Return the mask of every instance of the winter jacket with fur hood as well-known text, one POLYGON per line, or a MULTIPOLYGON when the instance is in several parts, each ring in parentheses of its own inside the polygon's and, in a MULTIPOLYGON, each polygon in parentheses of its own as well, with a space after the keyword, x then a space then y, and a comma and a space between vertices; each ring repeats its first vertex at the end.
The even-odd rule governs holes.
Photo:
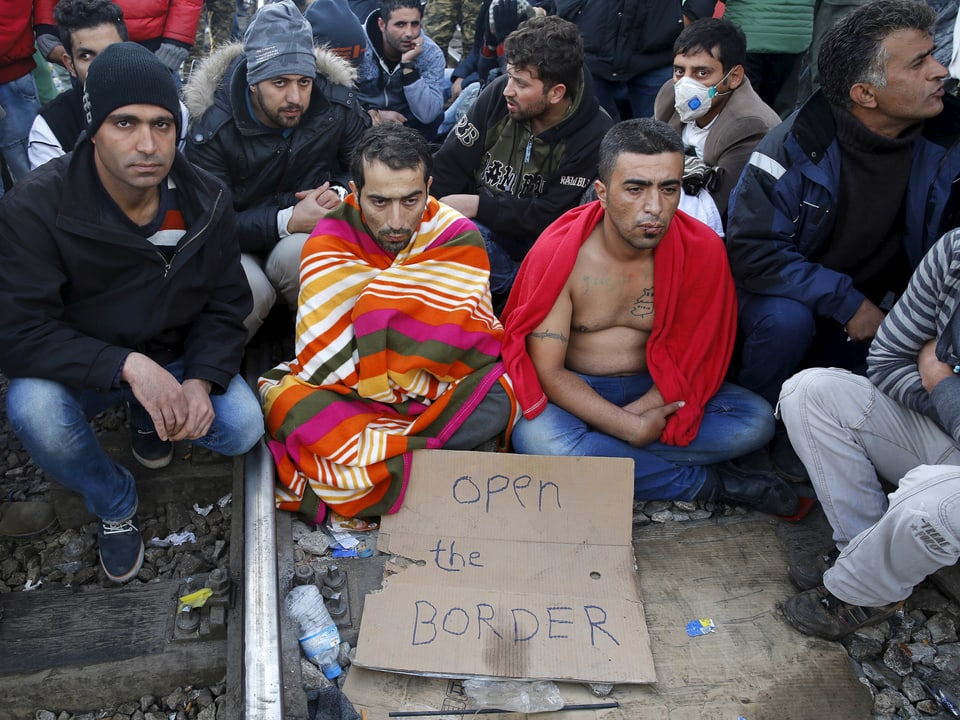
POLYGON ((328 50, 316 49, 317 71, 309 105, 300 122, 290 133, 263 125, 254 118, 248 102, 247 63, 239 42, 218 49, 194 71, 184 89, 184 98, 192 119, 188 135, 186 154, 191 161, 223 180, 231 190, 238 219, 238 233, 241 251, 266 254, 278 243, 277 211, 297 204, 296 192, 316 188, 325 182, 348 187, 351 154, 370 121, 361 108, 354 88, 355 72, 351 65, 328 50))

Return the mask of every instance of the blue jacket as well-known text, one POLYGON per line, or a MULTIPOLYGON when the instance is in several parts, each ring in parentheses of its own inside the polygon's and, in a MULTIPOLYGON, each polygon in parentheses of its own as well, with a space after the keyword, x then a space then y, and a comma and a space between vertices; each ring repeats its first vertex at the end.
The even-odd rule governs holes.
MULTIPOLYGON (((782 124, 771 130, 758 145, 731 196, 727 234, 728 254, 735 279, 740 292, 791 298, 809 307, 814 313, 846 324, 865 299, 848 276, 808 260, 831 238, 836 215, 840 178, 840 153, 833 116, 827 100, 818 92, 782 124)), ((906 230, 902 243, 912 271, 941 234, 960 223, 960 189, 951 195, 952 184, 960 175, 960 99, 945 95, 943 113, 925 122, 922 134, 915 142, 906 202, 906 230)))
POLYGON ((381 55, 383 40, 378 24, 379 14, 377 9, 366 19, 365 30, 368 37, 367 47, 358 72, 357 86, 361 103, 365 109, 384 109, 399 112, 423 125, 428 125, 439 121, 443 113, 443 89, 446 64, 444 51, 423 33, 423 50, 415 60, 417 71, 405 77, 399 64, 390 71, 381 55))

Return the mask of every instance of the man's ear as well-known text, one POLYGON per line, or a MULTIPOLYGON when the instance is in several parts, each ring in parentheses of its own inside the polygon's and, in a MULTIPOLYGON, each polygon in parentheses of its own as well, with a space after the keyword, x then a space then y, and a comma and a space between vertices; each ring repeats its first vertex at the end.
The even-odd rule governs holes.
POLYGON ((354 181, 350 180, 348 183, 350 189, 353 194, 358 206, 360 201, 360 193, 354 181))
POLYGON ((563 98, 567 96, 567 86, 563 83, 557 83, 550 88, 547 92, 547 97, 548 103, 553 104, 560 102, 563 98))
POLYGON ((737 88, 742 84, 745 73, 744 69, 742 65, 736 65, 731 70, 727 77, 728 89, 733 90, 737 88))
POLYGON ((386 23, 382 17, 379 17, 377 20, 378 26, 381 33, 381 34, 385 31, 386 27, 386 23))
POLYGON ((64 66, 72 77, 77 78, 78 76, 70 53, 64 52, 62 56, 62 61, 64 66))
POLYGON ((866 108, 873 108, 877 107, 876 87, 868 83, 861 82, 855 84, 850 88, 849 95, 853 103, 858 106, 866 108))
POLYGON ((429 195, 431 186, 432 186, 433 178, 431 175, 427 180, 426 187, 427 195, 429 195))
POLYGON ((594 182, 594 189, 596 193, 602 207, 606 208, 607 193, 607 189, 604 183, 597 178, 594 182))

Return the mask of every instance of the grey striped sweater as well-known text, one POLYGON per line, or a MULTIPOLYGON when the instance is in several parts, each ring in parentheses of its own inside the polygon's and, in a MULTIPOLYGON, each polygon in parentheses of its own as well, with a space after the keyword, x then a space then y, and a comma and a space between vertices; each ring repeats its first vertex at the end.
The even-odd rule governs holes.
POLYGON ((914 273, 905 292, 882 323, 869 351, 867 373, 872 382, 886 394, 907 406, 934 419, 956 440, 960 443, 960 374, 941 381, 929 395, 922 385, 917 363, 918 352, 929 340, 937 338, 936 355, 939 360, 960 370, 960 251, 960 227, 947 233, 929 250, 914 273))

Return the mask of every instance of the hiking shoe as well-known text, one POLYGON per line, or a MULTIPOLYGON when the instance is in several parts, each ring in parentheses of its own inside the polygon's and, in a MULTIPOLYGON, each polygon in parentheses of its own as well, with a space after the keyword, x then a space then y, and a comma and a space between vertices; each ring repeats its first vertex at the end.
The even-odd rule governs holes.
POLYGON ((829 640, 838 640, 862 627, 879 622, 891 616, 904 606, 904 600, 879 607, 858 606, 846 603, 837 598, 822 585, 789 598, 784 604, 784 613, 788 620, 796 629, 805 634, 829 640))
POLYGON ((132 453, 137 461, 143 466, 150 469, 160 469, 168 466, 172 460, 174 452, 173 442, 159 439, 157 432, 152 427, 148 430, 137 428, 131 425, 130 429, 132 453))
POLYGON ((98 530, 99 551, 101 564, 107 577, 113 582, 122 583, 131 579, 139 573, 144 559, 144 548, 139 527, 140 523, 138 515, 134 514, 131 518, 120 521, 110 521, 100 520, 98 530))
POLYGON ((53 505, 39 501, 16 502, 0 503, 0 537, 14 539, 27 539, 43 535, 55 529, 59 523, 53 505))
POLYGON ((799 505, 798 496, 790 483, 773 473, 744 470, 729 462, 725 462, 712 466, 717 476, 718 499, 729 504, 742 505, 763 512, 779 516, 791 516, 797 513, 799 505))
POLYGON ((823 585, 823 575, 835 562, 839 555, 839 551, 835 547, 826 553, 809 553, 799 558, 796 562, 789 564, 787 572, 790 580, 798 590, 805 591, 823 585))

